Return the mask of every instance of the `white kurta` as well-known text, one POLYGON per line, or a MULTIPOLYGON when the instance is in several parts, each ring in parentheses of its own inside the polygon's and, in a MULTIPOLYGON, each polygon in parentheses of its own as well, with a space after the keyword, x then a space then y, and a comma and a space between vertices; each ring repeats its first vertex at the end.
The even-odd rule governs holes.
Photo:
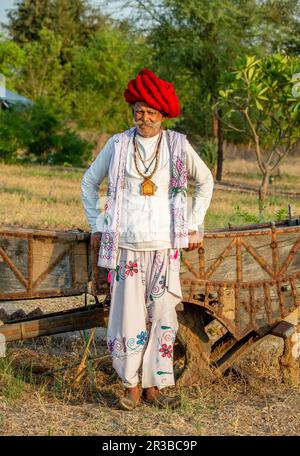
MULTIPOLYGON (((130 141, 125 170, 125 180, 123 192, 119 247, 135 250, 150 250, 171 248, 171 220, 170 203, 168 197, 168 192, 170 176, 170 154, 166 138, 164 133, 161 144, 157 169, 151 180, 156 184, 156 191, 154 196, 140 195, 140 185, 143 180, 137 171, 134 162, 134 149, 132 139, 130 141)), ((98 192, 99 186, 107 175, 114 145, 111 137, 85 173, 82 182, 82 199, 85 212, 93 233, 103 231, 105 197, 99 199, 98 192)), ((193 181, 189 184, 195 184, 193 197, 188 198, 188 229, 202 231, 205 214, 209 206, 213 189, 213 179, 210 170, 192 147, 186 140, 186 165, 188 176, 193 181)), ((159 135, 147 139, 137 134, 136 138, 139 150, 143 160, 147 160, 146 165, 150 164, 149 157, 153 156, 159 135)), ((138 160, 139 168, 145 174, 144 164, 138 160)), ((147 174, 151 173, 155 163, 155 159, 147 174)))

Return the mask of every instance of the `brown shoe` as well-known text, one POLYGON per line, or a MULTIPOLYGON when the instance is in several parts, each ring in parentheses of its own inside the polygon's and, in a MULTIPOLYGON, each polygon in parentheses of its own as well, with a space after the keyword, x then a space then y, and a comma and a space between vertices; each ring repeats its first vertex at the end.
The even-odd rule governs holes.
POLYGON ((132 396, 131 398, 130 391, 134 388, 127 388, 125 391, 125 395, 120 398, 118 404, 118 408, 124 411, 130 411, 136 408, 140 403, 140 397, 139 397, 136 399, 135 400, 132 396))
POLYGON ((175 396, 173 397, 164 395, 163 393, 159 392, 156 397, 152 399, 148 399, 146 398, 144 392, 142 395, 142 401, 150 405, 154 405, 162 409, 175 409, 181 406, 181 400, 180 396, 175 396))

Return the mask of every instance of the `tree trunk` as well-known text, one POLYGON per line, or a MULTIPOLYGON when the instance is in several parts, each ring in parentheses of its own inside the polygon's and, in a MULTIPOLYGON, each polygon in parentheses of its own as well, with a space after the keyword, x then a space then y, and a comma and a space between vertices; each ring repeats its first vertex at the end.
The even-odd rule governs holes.
POLYGON ((221 109, 218 110, 217 127, 217 142, 218 146, 217 161, 217 167, 216 178, 217 182, 222 180, 223 162, 223 143, 222 130, 221 119, 222 113, 221 109))
POLYGON ((269 181, 270 173, 269 171, 268 171, 263 174, 263 175, 261 184, 259 190, 259 213, 260 221, 263 221, 264 217, 265 202, 266 200, 267 193, 269 181))

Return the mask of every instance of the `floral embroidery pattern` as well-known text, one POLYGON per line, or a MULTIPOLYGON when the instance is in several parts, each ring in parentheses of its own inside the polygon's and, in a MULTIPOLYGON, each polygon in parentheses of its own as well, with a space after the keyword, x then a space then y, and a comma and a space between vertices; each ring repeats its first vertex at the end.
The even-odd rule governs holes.
POLYGON ((137 335, 137 339, 140 339, 137 342, 138 345, 144 345, 148 338, 146 331, 142 331, 141 333, 137 335))
POLYGON ((172 352, 173 350, 171 345, 168 346, 167 344, 163 344, 159 351, 160 352, 163 354, 161 356, 165 358, 167 356, 169 358, 173 357, 172 356, 172 352))
POLYGON ((131 337, 127 339, 126 337, 121 337, 112 339, 108 338, 107 342, 107 346, 110 353, 113 358, 117 358, 134 355, 143 350, 145 345, 148 340, 148 335, 147 331, 141 331, 135 338, 131 337))
POLYGON ((115 165, 109 172, 107 194, 106 201, 107 207, 104 213, 104 236, 102 236, 98 257, 98 265, 104 267, 115 270, 118 252, 119 232, 121 210, 122 192, 122 188, 124 180, 124 170, 127 147, 129 140, 129 136, 125 134, 121 136, 120 147, 114 149, 114 158, 113 162, 115 165), (119 154, 119 159, 116 161, 116 154, 119 154), (116 229, 111 229, 115 223, 116 229))
POLYGON ((173 256, 170 252, 170 259, 175 260, 178 258, 178 251, 180 250, 176 249, 175 253, 174 254, 173 256))
POLYGON ((135 272, 136 273, 138 272, 137 265, 137 263, 133 263, 132 261, 129 261, 129 263, 125 265, 125 273, 128 277, 129 275, 133 276, 135 272))
POLYGON ((113 352, 114 350, 114 342, 116 341, 112 340, 109 340, 108 343, 108 348, 110 352, 113 352))
POLYGON ((161 297, 164 293, 166 289, 166 277, 165 275, 161 275, 159 282, 153 286, 150 296, 149 295, 150 301, 154 301, 155 298, 157 298, 161 297))
POLYGON ((132 261, 129 261, 127 264, 125 260, 120 260, 119 264, 117 264, 116 269, 116 280, 119 281, 120 279, 124 280, 128 277, 131 277, 138 273, 139 268, 141 272, 145 272, 143 271, 143 267, 140 263, 139 265, 139 261, 140 257, 136 258, 132 261))
POLYGON ((161 330, 162 328, 164 331, 161 337, 160 341, 160 345, 162 346, 167 343, 169 344, 170 343, 173 345, 175 341, 176 333, 172 328, 165 326, 161 326, 161 330))
POLYGON ((179 249, 176 249, 174 254, 172 256, 171 250, 169 254, 170 260, 170 270, 178 271, 178 272, 180 271, 182 256, 182 251, 179 252, 179 249))
POLYGON ((175 163, 175 167, 173 163, 172 170, 172 176, 171 180, 172 194, 176 195, 177 193, 181 192, 186 195, 187 190, 186 186, 187 182, 187 172, 185 171, 185 167, 183 162, 178 156, 175 163))
MULTIPOLYGON (((155 298, 159 298, 165 293, 166 289, 166 275, 161 273, 163 272, 162 271, 164 266, 164 261, 162 257, 163 254, 162 251, 157 251, 154 258, 153 267, 155 269, 152 284, 151 292, 149 296, 149 300, 153 302, 155 298)), ((165 261, 169 260, 166 257, 165 261)))

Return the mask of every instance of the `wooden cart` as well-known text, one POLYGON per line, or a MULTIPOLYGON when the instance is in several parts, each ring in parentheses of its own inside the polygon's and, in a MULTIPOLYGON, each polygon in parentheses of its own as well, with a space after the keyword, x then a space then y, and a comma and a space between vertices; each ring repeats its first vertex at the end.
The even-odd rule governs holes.
MULTIPOLYGON (((285 339, 285 350, 280 360, 285 380, 294 384, 298 383, 298 361, 300 333, 299 317, 300 295, 300 219, 294 219, 280 222, 232 228, 206 232, 202 248, 192 251, 182 250, 181 279, 183 302, 177 306, 179 325, 174 353, 174 367, 178 384, 188 385, 215 378, 223 373, 243 354, 260 342, 268 334, 274 334, 285 339)), ((106 326, 109 312, 109 293, 107 279, 107 270, 97 267, 97 256, 90 248, 90 233, 76 230, 62 231, 25 229, 2 227, 0 231, 0 302, 0 318, 5 322, 0 328, 0 335, 7 341, 30 338, 98 326, 106 326), (5 302, 13 300, 82 295, 92 294, 95 298, 95 305, 40 316, 26 315, 18 319, 11 320, 5 311, 5 302)))

